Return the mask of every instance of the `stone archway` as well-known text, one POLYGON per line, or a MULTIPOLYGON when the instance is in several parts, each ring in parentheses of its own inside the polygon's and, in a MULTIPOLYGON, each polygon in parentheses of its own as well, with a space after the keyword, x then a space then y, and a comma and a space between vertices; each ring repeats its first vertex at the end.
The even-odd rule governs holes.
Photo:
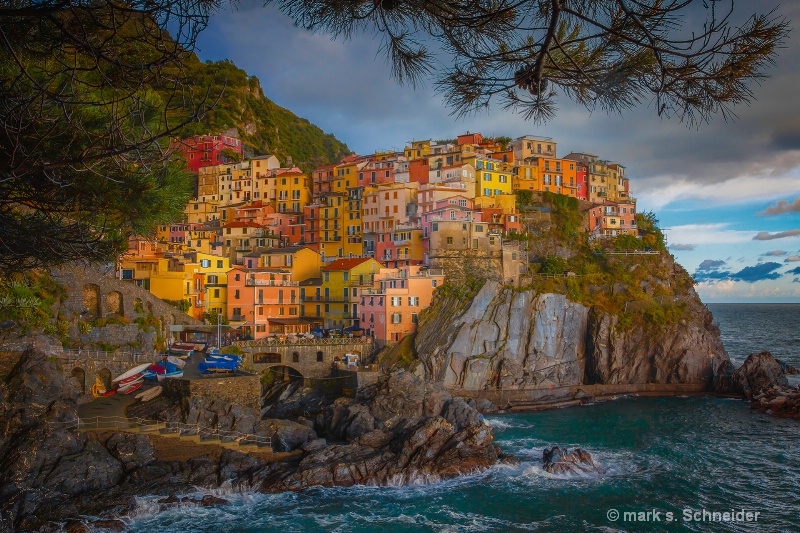
POLYGON ((109 314, 112 315, 124 316, 123 295, 117 291, 113 291, 107 294, 107 309, 109 314))
POLYGON ((85 381, 86 377, 86 374, 83 368, 79 367, 76 367, 72 369, 70 376, 71 380, 77 385, 82 394, 86 394, 86 385, 85 381))
POLYGON ((101 316, 100 299, 100 289, 98 285, 94 284, 88 284, 84 286, 83 293, 83 305, 84 309, 83 314, 93 317, 97 317, 101 316))
POLYGON ((102 384, 104 389, 107 391, 112 389, 112 381, 113 377, 111 371, 106 368, 101 368, 97 373, 97 379, 99 379, 102 384))

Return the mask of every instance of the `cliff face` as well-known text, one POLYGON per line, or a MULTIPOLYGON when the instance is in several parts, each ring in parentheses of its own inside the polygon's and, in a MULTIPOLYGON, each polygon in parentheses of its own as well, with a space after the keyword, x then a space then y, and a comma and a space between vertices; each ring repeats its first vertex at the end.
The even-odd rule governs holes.
MULTIPOLYGON (((684 317, 679 323, 663 326, 645 325, 621 326, 617 317, 571 301, 561 294, 547 294, 503 288, 497 282, 487 282, 461 315, 441 315, 421 323, 414 345, 426 379, 440 381, 451 390, 531 390, 590 385, 663 384, 694 384, 711 389, 715 368, 728 358, 719 338, 719 330, 712 324, 710 312, 695 297, 687 297, 684 317)), ((449 302, 439 302, 446 309, 454 306, 449 302)))

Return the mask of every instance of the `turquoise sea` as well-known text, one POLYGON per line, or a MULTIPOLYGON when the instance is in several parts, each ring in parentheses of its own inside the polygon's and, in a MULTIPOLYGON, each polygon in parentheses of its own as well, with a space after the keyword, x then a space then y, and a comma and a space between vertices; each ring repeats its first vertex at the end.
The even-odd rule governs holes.
MULTIPOLYGON (((363 487, 343 489, 315 489, 281 495, 224 494, 234 505, 216 508, 184 507, 158 513, 152 498, 141 498, 139 513, 131 524, 132 531, 283 531, 549 531, 800 531, 800 462, 797 457, 800 422, 777 419, 750 411, 746 402, 712 397, 644 399, 624 397, 595 405, 551 411, 486 417, 496 434, 498 444, 521 459, 519 467, 499 466, 482 474, 439 483, 399 487, 363 487), (541 471, 541 450, 552 445, 586 448, 604 468, 603 474, 583 477, 555 477, 541 471)), ((710 305, 731 356, 740 362, 751 352, 766 349, 800 368, 800 305, 725 305, 710 305)))

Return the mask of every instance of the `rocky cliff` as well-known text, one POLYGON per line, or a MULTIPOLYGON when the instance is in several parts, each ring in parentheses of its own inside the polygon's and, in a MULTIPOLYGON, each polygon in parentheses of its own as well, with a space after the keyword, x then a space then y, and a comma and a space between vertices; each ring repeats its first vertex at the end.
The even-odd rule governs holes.
MULTIPOLYGON (((549 390, 587 385, 691 384, 710 390, 717 365, 728 360, 710 313, 694 294, 684 297, 683 317, 673 324, 621 323, 620 317, 569 300, 565 295, 544 293, 501 286, 496 282, 488 281, 467 306, 461 305, 463 312, 451 314, 459 306, 453 301, 440 301, 437 305, 451 311, 422 321, 412 347, 420 362, 419 370, 429 381, 439 382, 452 391, 484 391, 549 390)), ((444 300, 458 300, 445 295, 444 300)))

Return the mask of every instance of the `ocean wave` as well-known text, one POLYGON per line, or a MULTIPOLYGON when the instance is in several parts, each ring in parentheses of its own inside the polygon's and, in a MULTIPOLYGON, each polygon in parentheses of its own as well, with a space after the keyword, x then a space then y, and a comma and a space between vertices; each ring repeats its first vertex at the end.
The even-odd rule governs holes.
POLYGON ((499 417, 495 417, 491 418, 487 417, 484 422, 494 430, 502 430, 516 428, 521 427, 511 422, 506 418, 499 417))

